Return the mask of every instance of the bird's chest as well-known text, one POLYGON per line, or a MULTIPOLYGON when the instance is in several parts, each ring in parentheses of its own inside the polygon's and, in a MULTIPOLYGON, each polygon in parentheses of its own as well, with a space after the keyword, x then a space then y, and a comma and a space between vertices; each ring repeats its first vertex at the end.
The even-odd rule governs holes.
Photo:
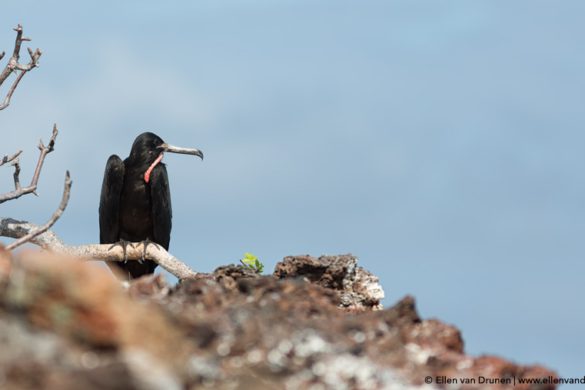
POLYGON ((152 209, 150 187, 142 178, 143 173, 137 172, 128 172, 125 178, 121 199, 120 217, 121 233, 125 233, 127 239, 140 240, 151 238, 152 226, 152 209))

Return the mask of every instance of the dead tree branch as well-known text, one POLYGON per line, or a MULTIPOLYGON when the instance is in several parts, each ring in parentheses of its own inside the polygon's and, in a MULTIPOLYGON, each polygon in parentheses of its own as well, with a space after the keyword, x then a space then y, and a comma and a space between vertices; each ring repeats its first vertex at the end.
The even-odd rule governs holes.
MULTIPOLYGON (((111 244, 92 244, 76 246, 68 246, 54 233, 49 229, 32 238, 28 241, 45 249, 60 253, 92 260, 115 261, 137 261, 142 259, 144 248, 143 242, 138 242, 127 246, 126 260, 121 246, 116 246, 111 249, 111 244)), ((194 271, 182 261, 170 254, 163 247, 152 245, 148 245, 146 249, 146 257, 154 261, 167 271, 181 280, 194 277, 199 274, 194 271)), ((0 236, 15 238, 19 239, 39 229, 39 226, 23 221, 19 221, 9 218, 0 218, 0 236)))
POLYGON ((0 166, 1 166, 18 158, 22 152, 22 149, 11 156, 5 155, 0 161, 0 166))
POLYGON ((27 234, 21 237, 17 240, 6 246, 6 250, 12 250, 21 245, 32 240, 36 237, 42 234, 52 227, 55 223, 61 216, 67 206, 70 196, 70 192, 72 183, 69 172, 68 170, 66 174, 63 195, 59 206, 47 223, 37 229, 32 230, 27 234))
POLYGON ((37 185, 41 171, 46 155, 54 150, 55 141, 58 134, 57 124, 54 124, 51 139, 46 147, 40 139, 38 147, 41 152, 32 178, 29 186, 21 187, 19 178, 20 170, 19 159, 20 151, 9 157, 5 156, 0 166, 9 161, 12 161, 12 165, 15 167, 14 180, 15 190, 4 194, 0 194, 0 204, 9 200, 16 199, 23 195, 30 193, 36 193, 37 185), (5 163, 4 159, 8 160, 5 163))
MULTIPOLYGON (((14 29, 17 33, 13 53, 4 69, 0 74, 0 87, 13 72, 17 73, 16 79, 14 80, 7 93, 2 103, 0 103, 0 110, 5 109, 10 103, 12 96, 18 85, 26 73, 38 66, 38 61, 42 53, 40 49, 33 51, 29 48, 27 49, 30 57, 30 60, 28 64, 21 64, 19 61, 22 42, 29 41, 31 40, 23 36, 23 30, 20 24, 14 29)), ((4 56, 4 51, 0 55, 0 61, 4 56)))

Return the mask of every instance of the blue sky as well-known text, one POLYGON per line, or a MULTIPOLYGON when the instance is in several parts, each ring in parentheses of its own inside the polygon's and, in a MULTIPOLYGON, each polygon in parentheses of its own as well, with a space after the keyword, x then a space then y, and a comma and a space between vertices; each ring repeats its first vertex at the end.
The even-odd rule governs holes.
MULTIPOLYGON (((85 3, 56 1, 49 4, 25 1, 4 5, 0 20, 0 49, 11 52, 14 38, 12 27, 22 22, 33 47, 44 49, 40 67, 25 77, 9 108, 0 113, 3 132, 2 155, 24 148, 22 179, 29 179, 36 161, 38 137, 48 140, 52 123, 57 122, 61 131, 55 153, 47 158, 38 196, 3 204, 1 215, 44 222, 60 201, 64 171, 70 169, 74 183, 71 204, 54 230, 68 243, 78 244, 98 241, 97 206, 105 161, 112 152, 126 158, 134 137, 144 130, 154 131, 169 143, 200 148, 205 152, 205 162, 184 156, 166 155, 172 190, 174 215, 171 251, 196 269, 207 272, 250 251, 262 258, 269 269, 286 254, 358 254, 361 265, 379 275, 386 292, 388 306, 407 293, 416 296, 423 317, 436 317, 460 327, 470 354, 497 354, 525 364, 543 363, 565 375, 582 376, 585 318, 581 303, 585 293, 583 236, 585 232, 584 132, 585 58, 582 48, 584 2, 575 1, 368 1, 241 1, 166 2, 141 1, 85 3)), ((0 183, 11 189, 11 169, 0 169, 0 183)))

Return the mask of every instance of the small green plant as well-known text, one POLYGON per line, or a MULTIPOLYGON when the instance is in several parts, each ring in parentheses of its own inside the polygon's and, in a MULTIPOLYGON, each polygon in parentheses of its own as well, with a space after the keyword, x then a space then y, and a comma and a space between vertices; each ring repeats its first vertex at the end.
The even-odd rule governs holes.
POLYGON ((256 256, 252 254, 247 252, 244 256, 240 261, 244 267, 245 267, 254 271, 259 274, 263 272, 264 266, 256 256))

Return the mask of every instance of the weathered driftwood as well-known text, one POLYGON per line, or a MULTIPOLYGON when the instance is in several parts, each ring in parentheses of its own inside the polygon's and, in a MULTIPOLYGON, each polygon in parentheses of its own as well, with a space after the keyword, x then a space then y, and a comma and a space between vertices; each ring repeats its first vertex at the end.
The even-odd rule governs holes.
MULTIPOLYGON (((126 259, 121 246, 113 246, 110 244, 93 244, 74 246, 66 245, 53 231, 47 230, 32 238, 28 242, 35 244, 45 249, 90 260, 117 261, 138 261, 143 258, 144 246, 142 242, 133 243, 127 246, 126 259)), ((170 273, 180 279, 184 279, 194 277, 198 274, 180 260, 169 253, 163 248, 157 245, 149 244, 146 249, 146 257, 154 261, 170 273)), ((0 236, 15 238, 19 239, 41 228, 34 224, 9 218, 0 218, 0 236)))

